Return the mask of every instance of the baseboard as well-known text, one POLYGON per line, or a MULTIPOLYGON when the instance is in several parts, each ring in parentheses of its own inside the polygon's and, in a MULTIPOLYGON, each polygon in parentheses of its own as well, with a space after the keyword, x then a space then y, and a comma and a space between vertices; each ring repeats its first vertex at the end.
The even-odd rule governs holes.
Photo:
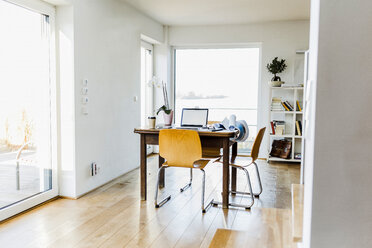
POLYGON ((89 191, 79 195, 76 197, 69 197, 61 196, 59 197, 72 200, 76 200, 102 187, 110 183, 127 174, 130 173, 139 168, 139 166, 134 168, 133 169, 118 176, 101 185, 94 188, 90 190, 89 191))

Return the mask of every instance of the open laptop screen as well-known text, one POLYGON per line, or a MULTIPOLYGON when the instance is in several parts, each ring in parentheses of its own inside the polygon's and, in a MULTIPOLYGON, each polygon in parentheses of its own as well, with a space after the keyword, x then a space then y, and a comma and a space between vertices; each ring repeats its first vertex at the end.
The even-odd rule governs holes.
POLYGON ((208 117, 208 109, 202 109, 188 108, 184 108, 183 110, 182 108, 181 126, 186 127, 186 126, 195 127, 202 127, 207 125, 208 117))

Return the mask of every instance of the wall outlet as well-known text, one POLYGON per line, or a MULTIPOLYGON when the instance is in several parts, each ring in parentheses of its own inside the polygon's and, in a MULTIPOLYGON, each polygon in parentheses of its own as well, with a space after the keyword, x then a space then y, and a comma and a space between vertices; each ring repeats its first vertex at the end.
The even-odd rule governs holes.
POLYGON ((98 173, 98 167, 96 163, 97 162, 92 162, 90 168, 90 175, 93 176, 97 175, 98 173))

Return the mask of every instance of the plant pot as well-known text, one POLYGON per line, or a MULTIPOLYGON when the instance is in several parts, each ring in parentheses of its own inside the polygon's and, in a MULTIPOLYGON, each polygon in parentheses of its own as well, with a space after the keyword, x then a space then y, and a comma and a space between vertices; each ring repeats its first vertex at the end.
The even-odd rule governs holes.
POLYGON ((282 83, 283 84, 285 83, 282 81, 269 81, 269 86, 274 87, 281 87, 282 83))
POLYGON ((166 126, 170 126, 172 125, 173 117, 173 111, 172 109, 170 114, 165 114, 167 113, 163 112, 164 121, 164 125, 166 126))

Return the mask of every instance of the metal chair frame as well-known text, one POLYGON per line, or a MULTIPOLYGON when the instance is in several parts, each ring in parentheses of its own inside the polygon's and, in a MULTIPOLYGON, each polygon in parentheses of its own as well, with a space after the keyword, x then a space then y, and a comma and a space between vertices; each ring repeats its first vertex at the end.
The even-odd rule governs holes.
POLYGON ((190 188, 192 184, 193 174, 192 170, 194 169, 190 168, 190 179, 189 183, 185 185, 185 186, 180 189, 180 192, 182 192, 189 188, 189 186, 190 188))
MULTIPOLYGON (((242 170, 243 170, 246 175, 247 179, 249 192, 246 192, 229 190, 229 194, 235 194, 246 195, 250 196, 251 200, 251 203, 247 205, 231 203, 228 205, 238 207, 243 207, 246 209, 250 209, 254 203, 254 198, 259 196, 262 192, 263 190, 262 183, 258 167, 255 161, 257 160, 260 146, 263 137, 266 129, 266 127, 264 127, 259 130, 252 148, 251 155, 252 159, 251 163, 250 163, 246 165, 238 165, 230 162, 230 166, 237 169, 242 170), (259 185, 259 192, 257 193, 253 193, 253 191, 249 173, 247 169, 246 168, 253 164, 254 165, 256 172, 259 185)), ((214 202, 213 204, 215 205, 219 205, 222 203, 218 202, 214 202)), ((217 162, 221 163, 221 161, 214 161, 217 162)))
MULTIPOLYGON (((252 163, 246 166, 238 166, 231 164, 229 165, 235 168, 237 168, 243 170, 246 174, 250 174, 249 173, 246 168, 252 164, 254 165, 256 171, 258 183, 259 183, 259 192, 257 193, 253 193, 252 191, 253 196, 258 197, 259 197, 263 190, 262 186, 262 182, 260 176, 260 175, 257 164, 254 162, 252 162, 252 163)), ((238 194, 249 195, 252 193, 250 192, 246 192, 236 191, 230 190, 230 193, 234 194, 238 194)))
MULTIPOLYGON (((158 170, 157 182, 156 186, 155 199, 155 207, 158 208, 159 208, 169 201, 171 199, 171 195, 168 196, 159 202, 158 201, 159 182, 160 180, 161 171, 169 167, 167 166, 162 165, 158 170)), ((202 184, 202 188, 201 205, 202 213, 206 213, 206 212, 213 203, 214 200, 212 199, 205 207, 205 200, 204 202, 205 194, 205 173, 204 169, 194 168, 195 169, 199 169, 203 174, 202 184)), ((185 191, 187 188, 191 187, 192 179, 192 172, 193 168, 190 168, 190 181, 187 185, 180 189, 181 192, 185 191)))

